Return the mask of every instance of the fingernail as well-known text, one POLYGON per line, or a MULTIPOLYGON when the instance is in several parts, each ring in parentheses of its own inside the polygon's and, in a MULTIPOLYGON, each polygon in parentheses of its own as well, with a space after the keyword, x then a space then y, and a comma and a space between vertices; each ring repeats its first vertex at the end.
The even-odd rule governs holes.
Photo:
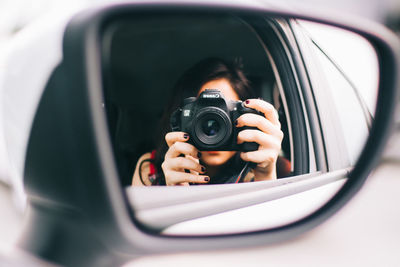
POLYGON ((205 177, 204 180, 205 181, 207 182, 211 180, 210 179, 209 177, 205 177))
POLYGON ((245 103, 245 104, 249 104, 250 102, 250 100, 246 100, 245 103))
POLYGON ((198 158, 201 158, 202 155, 201 152, 198 152, 197 155, 198 158))
POLYGON ((235 120, 234 125, 237 126, 238 124, 238 120, 235 120))
POLYGON ((184 135, 184 139, 188 139, 189 137, 189 135, 185 133, 184 135))
POLYGON ((201 169, 202 172, 204 173, 206 170, 204 166, 202 166, 201 169))
POLYGON ((190 170, 186 169, 184 169, 185 173, 190 173, 190 170))

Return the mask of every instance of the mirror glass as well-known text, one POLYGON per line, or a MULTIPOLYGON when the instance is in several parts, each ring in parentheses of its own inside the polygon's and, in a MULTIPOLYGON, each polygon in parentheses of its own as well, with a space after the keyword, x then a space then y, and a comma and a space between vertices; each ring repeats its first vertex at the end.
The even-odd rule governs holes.
POLYGON ((281 226, 300 219, 319 208, 335 194, 346 181, 347 175, 356 162, 366 140, 373 117, 378 88, 379 72, 376 51, 366 39, 349 31, 318 23, 274 16, 243 16, 230 13, 178 13, 147 14, 115 18, 103 28, 101 44, 104 97, 104 107, 120 179, 137 220, 153 231, 167 235, 200 235, 245 232, 281 226))

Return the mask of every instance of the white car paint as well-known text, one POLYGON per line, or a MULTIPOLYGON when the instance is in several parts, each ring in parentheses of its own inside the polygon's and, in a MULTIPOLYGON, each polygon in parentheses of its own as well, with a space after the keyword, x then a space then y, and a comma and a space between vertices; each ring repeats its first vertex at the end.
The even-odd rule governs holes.
POLYGON ((53 70, 62 61, 62 41, 65 28, 72 15, 85 6, 81 4, 61 5, 55 10, 36 20, 14 35, 2 48, 0 56, 0 104, 0 147, 1 151, 0 156, 0 169, 3 182, 11 184, 14 189, 14 201, 18 209, 23 210, 25 206, 25 196, 23 188, 23 176, 26 151, 31 128, 35 113, 46 84, 53 70))
MULTIPOLYGON (((294 240, 274 245, 236 250, 228 250, 152 256, 144 257, 126 265, 127 266, 265 266, 386 266, 399 266, 398 246, 400 235, 400 214, 397 206, 400 201, 400 195, 398 191, 400 187, 400 157, 398 152, 400 148, 400 136, 396 135, 388 150, 392 156, 381 164, 368 179, 366 184, 350 203, 333 217, 316 229, 294 240)), ((7 247, 17 239, 17 235, 5 238, 3 233, 12 230, 19 234, 19 229, 22 225, 22 217, 9 215, 15 210, 7 201, 1 201, 2 204, 0 210, 2 218, 1 232, 3 247, 7 247)), ((26 108, 26 118, 21 117, 17 125, 22 125, 22 129, 30 129, 32 111, 36 109, 37 103, 26 108)), ((46 58, 55 64, 60 60, 60 54, 54 53, 46 58)), ((17 147, 26 142, 26 136, 19 136, 20 140, 11 142, 17 147)), ((9 193, 7 189, 0 191, 2 197, 9 200, 9 193)), ((15 159, 21 157, 24 151, 14 154, 15 159)), ((19 159, 19 166, 23 166, 23 162, 19 159)), ((45 72, 42 77, 48 76, 49 72, 45 72)), ((36 91, 37 100, 40 92, 36 91)), ((40 84, 39 80, 32 83, 40 84)), ((23 63, 19 67, 24 68, 23 63)), ((22 80, 20 84, 25 84, 22 80)))
POLYGON ((362 188, 348 204, 335 215, 313 230, 295 239, 277 244, 243 249, 210 251, 164 255, 155 255, 143 257, 124 265, 124 267, 175 266, 207 267, 220 266, 305 266, 309 267, 332 266, 353 266, 374 267, 379 266, 394 267, 400 266, 399 248, 400 232, 400 214, 398 206, 400 202, 400 144, 400 131, 392 137, 386 151, 386 156, 370 176, 362 188))

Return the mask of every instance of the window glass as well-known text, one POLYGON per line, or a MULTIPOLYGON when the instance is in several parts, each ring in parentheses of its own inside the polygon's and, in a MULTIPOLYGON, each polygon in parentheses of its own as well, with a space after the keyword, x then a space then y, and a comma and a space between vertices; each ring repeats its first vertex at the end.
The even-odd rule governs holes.
POLYGON ((374 113, 377 97, 378 79, 379 75, 377 58, 373 47, 364 39, 358 35, 347 31, 327 26, 322 26, 318 24, 301 22, 301 25, 305 28, 312 39, 313 43, 312 47, 319 60, 320 65, 329 85, 330 94, 338 117, 345 142, 350 161, 354 164, 358 157, 368 135, 368 126, 374 113))
POLYGON ((306 29, 313 41, 333 62, 345 75, 347 80, 351 82, 366 104, 371 114, 374 114, 377 97, 378 88, 379 72, 378 59, 374 49, 368 41, 362 37, 354 33, 337 28, 310 22, 300 21, 301 26, 306 29))

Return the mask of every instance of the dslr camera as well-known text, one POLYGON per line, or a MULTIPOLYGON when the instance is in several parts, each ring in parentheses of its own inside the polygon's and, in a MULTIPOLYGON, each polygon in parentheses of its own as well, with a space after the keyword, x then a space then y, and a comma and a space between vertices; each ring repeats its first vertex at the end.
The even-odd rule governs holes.
POLYGON ((246 129, 256 129, 253 127, 237 127, 233 125, 236 119, 245 113, 262 114, 254 109, 245 107, 243 101, 233 101, 225 99, 222 93, 217 89, 206 89, 197 97, 190 97, 183 100, 183 106, 172 113, 170 123, 172 131, 183 131, 190 135, 189 143, 193 144, 196 148, 202 151, 254 151, 258 149, 258 144, 254 142, 245 142, 241 144, 237 144, 237 136, 240 131, 246 129))

